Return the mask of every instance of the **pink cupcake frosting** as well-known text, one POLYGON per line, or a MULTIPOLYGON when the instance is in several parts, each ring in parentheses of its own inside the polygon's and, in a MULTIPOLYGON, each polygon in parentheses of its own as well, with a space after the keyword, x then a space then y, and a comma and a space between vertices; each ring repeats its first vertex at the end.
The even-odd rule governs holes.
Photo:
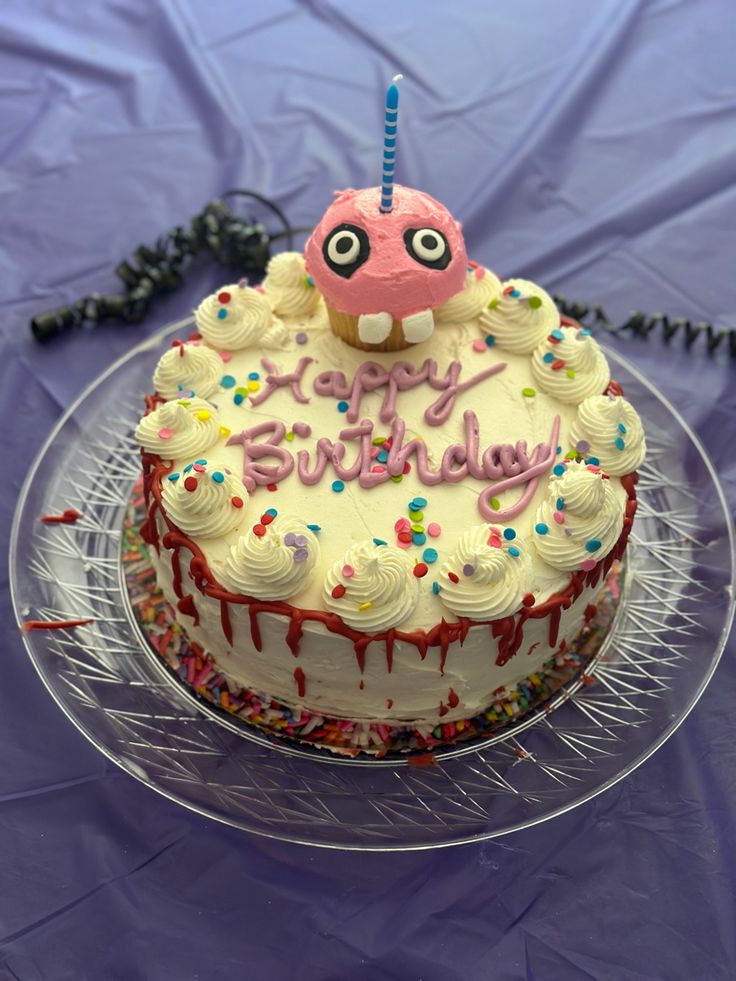
POLYGON ((395 185, 393 210, 389 213, 379 212, 380 191, 378 187, 339 192, 306 244, 305 256, 308 273, 329 304, 338 311, 353 315, 387 312, 397 320, 440 306, 465 287, 467 257, 460 225, 443 206, 428 195, 413 189, 395 185))

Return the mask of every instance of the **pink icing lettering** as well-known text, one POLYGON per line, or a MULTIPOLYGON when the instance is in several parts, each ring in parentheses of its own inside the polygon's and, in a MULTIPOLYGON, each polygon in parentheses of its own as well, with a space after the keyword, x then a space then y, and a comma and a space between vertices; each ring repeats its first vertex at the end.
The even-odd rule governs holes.
POLYGON ((292 372, 282 375, 278 373, 278 369, 274 362, 264 356, 261 360, 262 367, 268 372, 265 379, 265 387, 256 395, 252 396, 248 399, 254 407, 264 403, 279 387, 289 386, 296 402, 303 403, 309 403, 309 398, 305 396, 301 390, 302 377, 307 366, 315 360, 306 356, 299 359, 296 369, 292 372))
MULTIPOLYGON (((540 476, 553 466, 557 453, 560 425, 560 418, 558 414, 554 419, 549 443, 539 443, 528 458, 523 454, 529 469, 521 470, 521 459, 517 458, 519 469, 516 474, 510 475, 505 479, 483 490, 478 497, 478 510, 486 520, 504 521, 517 517, 526 507, 531 500, 536 490, 540 476), (523 494, 515 504, 507 508, 494 511, 490 505, 491 498, 520 484, 526 484, 523 494)), ((503 451, 505 447, 500 447, 499 456, 503 465, 503 451)))
POLYGON ((289 475, 294 467, 293 457, 287 450, 278 446, 286 434, 285 426, 276 420, 264 422, 230 437, 227 442, 227 446, 241 444, 243 449, 243 462, 242 481, 248 492, 253 493, 258 485, 277 483, 289 475), (271 456, 281 462, 273 467, 255 461, 271 456), (271 433, 270 437, 261 443, 254 443, 255 438, 271 433))
MULTIPOLYGON (((448 419, 454 406, 457 395, 473 386, 505 369, 507 363, 499 362, 476 374, 462 384, 457 381, 462 366, 460 362, 454 360, 449 366, 446 378, 441 380, 447 383, 441 386, 444 390, 442 395, 428 407, 424 414, 424 419, 429 425, 436 426, 440 425, 448 419)), ((441 381, 437 379, 433 380, 430 374, 429 382, 432 387, 441 387, 436 382, 441 381)))

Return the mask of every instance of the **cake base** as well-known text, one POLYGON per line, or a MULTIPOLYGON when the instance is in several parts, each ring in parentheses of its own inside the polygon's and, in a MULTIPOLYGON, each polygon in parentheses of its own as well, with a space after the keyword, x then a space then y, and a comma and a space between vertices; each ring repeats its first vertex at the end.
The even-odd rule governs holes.
POLYGON ((513 687, 497 691, 498 697, 486 710, 468 719, 433 725, 370 723, 340 719, 303 710, 299 713, 266 695, 229 683, 212 656, 190 640, 157 585, 155 571, 139 529, 146 512, 139 481, 125 516, 122 561, 131 605, 136 618, 151 647, 178 680, 209 705, 246 725, 278 737, 352 757, 367 753, 380 758, 392 753, 428 754, 437 749, 463 741, 489 736, 549 701, 562 688, 582 672, 583 683, 593 683, 584 670, 599 650, 612 624, 618 604, 620 565, 615 562, 603 587, 595 615, 572 645, 559 651, 538 670, 513 687))

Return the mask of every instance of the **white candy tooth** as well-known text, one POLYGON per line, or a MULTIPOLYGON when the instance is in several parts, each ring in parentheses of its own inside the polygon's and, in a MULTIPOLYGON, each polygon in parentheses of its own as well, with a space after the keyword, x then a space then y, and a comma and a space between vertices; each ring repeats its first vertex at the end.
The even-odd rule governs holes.
POLYGON ((406 340, 413 343, 421 342, 429 338, 432 334, 434 330, 434 318, 432 309, 426 309, 403 319, 402 326, 406 340))
POLYGON ((390 313, 383 312, 360 315, 358 323, 358 331, 360 340, 366 343, 379 343, 387 338, 391 332, 393 319, 390 313))

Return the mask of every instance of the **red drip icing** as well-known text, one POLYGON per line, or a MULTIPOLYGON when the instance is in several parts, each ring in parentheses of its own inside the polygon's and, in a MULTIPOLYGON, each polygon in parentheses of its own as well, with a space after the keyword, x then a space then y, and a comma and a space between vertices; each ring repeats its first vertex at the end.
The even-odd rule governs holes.
POLYGON ((362 678, 359 685, 359 689, 361 690, 364 690, 365 685, 363 679, 362 678))
POLYGON ((449 711, 448 707, 443 703, 445 702, 440 702, 440 705, 438 711, 439 716, 442 717, 446 715, 449 711))
POLYGON ((220 601, 220 616, 223 633, 227 641, 232 648, 233 645, 233 633, 229 610, 229 606, 226 600, 222 599, 220 601))
POLYGON ((539 642, 536 642, 532 644, 527 652, 527 656, 531 655, 534 651, 539 645, 539 642))
POLYGON ((448 693, 448 704, 450 708, 454 708, 458 706, 460 700, 459 697, 451 687, 448 693))
POLYGON ((200 618, 192 595, 188 595, 181 598, 177 604, 178 610, 184 615, 193 617, 195 626, 199 625, 200 618))
POLYGON ((393 652, 395 636, 395 631, 391 629, 387 632, 385 646, 386 644, 386 660, 388 673, 392 673, 393 663, 393 652))
POLYGON ((387 698, 386 703, 387 709, 390 710, 393 706, 393 699, 391 698, 387 698))
POLYGON ((548 642, 550 647, 554 647, 557 642, 561 617, 562 607, 558 606, 549 613, 549 625, 548 642))
POLYGON ((259 626, 257 618, 258 608, 254 603, 249 606, 250 627, 251 631, 251 637, 254 647, 258 652, 262 652, 262 643, 259 626))
POLYGON ((367 648, 373 638, 369 636, 361 635, 354 642, 354 647, 356 658, 359 668, 361 674, 363 674, 365 669, 365 657, 367 648))
POLYGON ((597 612, 597 606, 594 604, 588 604, 585 609, 584 614, 584 619, 586 623, 590 623, 595 616, 597 612))
POLYGON ((306 678, 303 669, 299 666, 294 671, 293 676, 297 684, 298 697, 304 698, 306 687, 306 678))
POLYGON ((294 657, 298 657, 299 653, 299 646, 302 634, 302 621, 296 618, 290 618, 289 626, 286 637, 286 643, 294 657))
POLYGON ((67 509, 61 514, 47 514, 43 515, 38 519, 42 522, 48 524, 73 524, 82 516, 80 512, 74 509, 67 509))
POLYGON ((444 677, 444 670, 450 642, 451 642, 451 634, 457 634, 456 630, 451 631, 449 625, 443 618, 439 626, 440 659, 439 664, 440 674, 444 677))

